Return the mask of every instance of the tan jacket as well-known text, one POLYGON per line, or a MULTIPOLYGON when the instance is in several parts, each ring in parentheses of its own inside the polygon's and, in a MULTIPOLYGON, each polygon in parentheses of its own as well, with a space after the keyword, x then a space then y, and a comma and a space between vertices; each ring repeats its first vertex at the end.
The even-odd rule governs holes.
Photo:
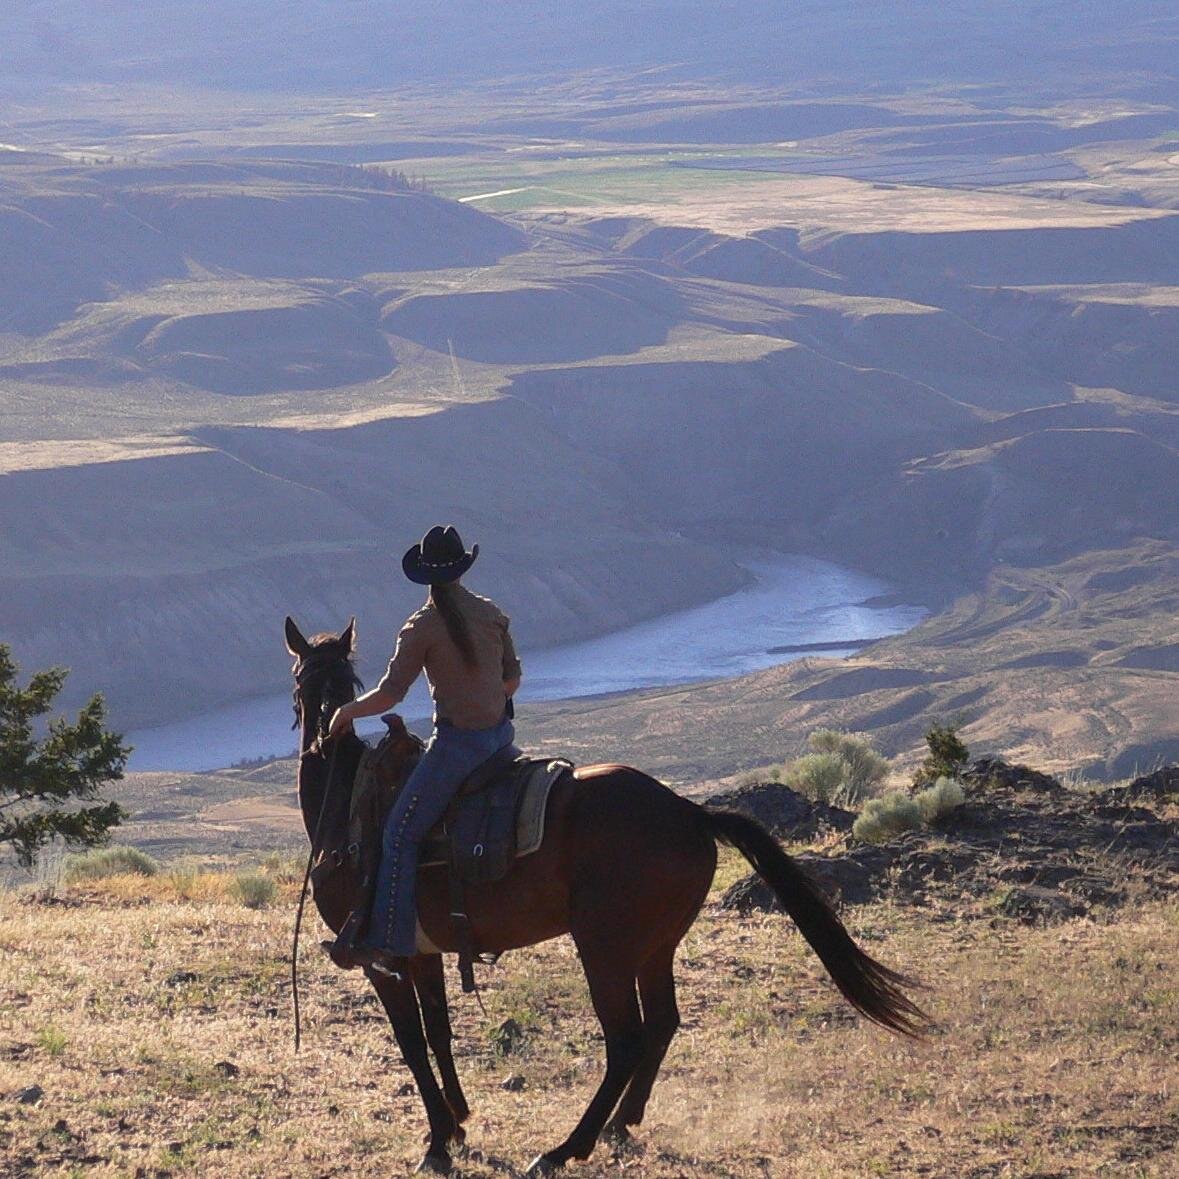
POLYGON ((476 657, 475 667, 469 667, 449 635, 440 612, 430 601, 408 619, 398 636, 395 652, 377 689, 392 694, 398 703, 424 668, 434 706, 435 721, 445 720, 462 729, 481 729, 493 727, 503 718, 506 704, 504 683, 522 674, 509 631, 509 619, 494 603, 459 586, 454 589, 455 600, 467 623, 476 657))

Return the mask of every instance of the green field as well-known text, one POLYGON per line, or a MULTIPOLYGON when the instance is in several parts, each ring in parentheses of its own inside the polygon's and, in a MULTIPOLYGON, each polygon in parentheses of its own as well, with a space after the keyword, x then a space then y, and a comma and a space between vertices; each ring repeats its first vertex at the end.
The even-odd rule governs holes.
MULTIPOLYGON (((526 146, 480 156, 397 161, 399 170, 424 177, 430 188, 441 196, 470 202, 482 194, 499 193, 474 201, 482 210, 500 212, 557 207, 575 208, 603 204, 640 204, 692 195, 745 180, 760 184, 767 175, 741 168, 697 170, 674 165, 687 161, 731 157, 736 161, 750 156, 749 147, 701 151, 614 152, 560 155, 555 147, 548 145, 531 150, 526 146)), ((757 155, 790 157, 799 154, 791 150, 759 149, 757 155)))

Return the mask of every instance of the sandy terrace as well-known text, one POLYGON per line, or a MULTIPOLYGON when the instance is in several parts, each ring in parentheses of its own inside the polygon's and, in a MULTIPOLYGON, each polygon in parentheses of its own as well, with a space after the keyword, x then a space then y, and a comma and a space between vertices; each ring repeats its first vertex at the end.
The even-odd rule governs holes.
POLYGON ((11 442, 0 442, 0 475, 33 470, 47 470, 196 453, 210 449, 182 438, 142 436, 117 439, 85 439, 11 442))

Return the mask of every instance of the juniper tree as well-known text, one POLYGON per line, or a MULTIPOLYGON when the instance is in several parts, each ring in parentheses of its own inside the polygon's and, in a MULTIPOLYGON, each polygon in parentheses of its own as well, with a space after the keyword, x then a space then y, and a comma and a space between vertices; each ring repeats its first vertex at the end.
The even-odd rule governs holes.
POLYGON ((932 724, 925 736, 928 752, 914 776, 914 784, 919 787, 932 785, 942 778, 957 779, 966 768, 969 761, 969 749, 957 734, 961 724, 956 721, 932 724))
POLYGON ((130 749, 122 744, 122 737, 105 729, 105 707, 100 695, 92 696, 72 723, 61 717, 47 718, 68 674, 64 668, 52 668, 33 674, 24 689, 17 684, 18 668, 7 645, 0 644, 0 845, 10 843, 20 864, 31 867, 41 849, 55 838, 72 847, 90 847, 106 842, 110 830, 125 816, 119 805, 99 798, 100 787, 121 778, 130 749))

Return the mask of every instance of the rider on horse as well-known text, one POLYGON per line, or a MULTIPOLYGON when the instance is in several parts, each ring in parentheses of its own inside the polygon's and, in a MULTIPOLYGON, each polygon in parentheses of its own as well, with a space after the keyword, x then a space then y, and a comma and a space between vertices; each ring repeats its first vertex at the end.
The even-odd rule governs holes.
POLYGON ((381 714, 397 706, 421 671, 425 670, 434 706, 434 728, 426 749, 391 808, 384 828, 381 859, 367 934, 361 944, 351 945, 342 937, 329 950, 334 961, 345 969, 364 965, 385 973, 399 973, 416 948, 416 879, 419 844, 445 812, 463 780, 478 766, 514 740, 511 698, 520 684, 521 670, 510 635, 508 617, 489 599, 470 593, 459 581, 478 556, 478 544, 468 552, 454 527, 435 526, 403 557, 403 571, 412 582, 430 586, 427 601, 402 627, 388 670, 375 688, 337 710, 330 723, 329 738, 347 732, 355 719, 381 714))

